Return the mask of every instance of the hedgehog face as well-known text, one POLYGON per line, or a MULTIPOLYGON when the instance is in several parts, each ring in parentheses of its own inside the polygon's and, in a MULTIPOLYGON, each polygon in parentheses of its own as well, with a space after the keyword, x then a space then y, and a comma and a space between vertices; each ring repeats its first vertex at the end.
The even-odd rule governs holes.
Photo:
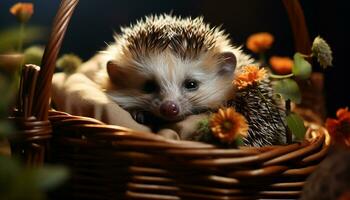
POLYGON ((195 59, 183 59, 169 51, 165 51, 157 54, 151 54, 146 57, 135 66, 135 61, 133 67, 127 66, 123 66, 115 61, 109 63, 107 68, 110 77, 117 87, 114 91, 110 92, 111 96, 120 106, 129 111, 136 110, 149 112, 168 121, 175 121, 183 118, 188 115, 214 109, 224 104, 228 99, 232 98, 234 91, 231 83, 236 63, 236 59, 233 53, 223 53, 216 55, 210 53, 206 53, 195 59))

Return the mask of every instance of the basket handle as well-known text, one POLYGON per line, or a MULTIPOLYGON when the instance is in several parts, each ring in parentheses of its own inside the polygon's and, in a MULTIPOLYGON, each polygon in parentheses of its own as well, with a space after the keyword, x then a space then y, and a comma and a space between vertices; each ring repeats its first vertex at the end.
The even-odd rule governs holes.
POLYGON ((300 4, 299 0, 282 0, 283 3, 288 15, 291 26, 292 32, 293 32, 294 44, 295 50, 302 53, 307 55, 311 53, 310 47, 311 47, 310 39, 303 10, 300 4))
POLYGON ((41 67, 36 85, 34 98, 36 98, 33 104, 33 114, 40 120, 44 121, 48 119, 49 101, 51 94, 52 83, 52 79, 55 67, 56 60, 69 22, 72 16, 74 10, 79 0, 62 0, 60 4, 59 9, 55 17, 52 30, 50 36, 48 44, 45 49, 45 50, 41 64, 41 67))

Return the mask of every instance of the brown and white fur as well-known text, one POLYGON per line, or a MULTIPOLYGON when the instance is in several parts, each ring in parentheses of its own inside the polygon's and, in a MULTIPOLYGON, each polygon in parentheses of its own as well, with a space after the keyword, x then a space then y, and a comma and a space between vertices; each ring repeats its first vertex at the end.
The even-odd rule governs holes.
POLYGON ((189 115, 200 113, 209 110, 214 110, 221 106, 234 97, 234 88, 231 83, 236 70, 242 66, 250 64, 254 61, 242 52, 239 47, 233 46, 227 34, 219 28, 214 28, 203 22, 203 18, 181 18, 168 15, 161 15, 157 16, 149 16, 133 25, 122 29, 122 33, 115 35, 115 42, 109 45, 107 49, 101 53, 107 66, 107 72, 103 71, 98 76, 108 76, 109 78, 98 78, 102 80, 110 80, 105 83, 107 92, 112 100, 122 107, 130 112, 139 112, 149 113, 165 121, 178 121, 189 115))

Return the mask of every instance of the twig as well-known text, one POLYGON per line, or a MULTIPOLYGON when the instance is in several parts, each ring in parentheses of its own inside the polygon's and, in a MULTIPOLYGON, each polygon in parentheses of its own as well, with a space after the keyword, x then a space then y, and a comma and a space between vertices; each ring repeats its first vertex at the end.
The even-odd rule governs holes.
MULTIPOLYGON (((292 133, 291 133, 289 128, 287 126, 286 129, 286 136, 287 144, 291 144, 292 142, 292 133)), ((291 99, 290 101, 289 99, 285 101, 286 115, 287 117, 290 114, 291 110, 291 99)))
POLYGON ((23 23, 20 23, 19 37, 18 44, 18 52, 22 52, 23 48, 23 43, 24 31, 25 23, 21 22, 23 23))
POLYGON ((269 73, 270 78, 279 79, 289 78, 294 76, 294 74, 290 73, 292 74, 282 75, 278 75, 270 73, 270 75, 269 73))

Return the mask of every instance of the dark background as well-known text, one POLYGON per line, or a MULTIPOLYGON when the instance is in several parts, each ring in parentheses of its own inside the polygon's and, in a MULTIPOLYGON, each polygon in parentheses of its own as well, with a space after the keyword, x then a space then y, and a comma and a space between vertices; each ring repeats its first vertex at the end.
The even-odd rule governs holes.
MULTIPOLYGON (((158 13, 172 13, 176 15, 189 16, 204 16, 205 20, 213 25, 222 25, 230 34, 233 41, 237 44, 244 44, 249 35, 256 32, 266 31, 272 33, 275 37, 274 47, 267 53, 271 55, 292 56, 294 52, 292 33, 286 12, 281 0, 195 0, 117 0, 81 0, 74 14, 63 44, 62 53, 74 52, 86 60, 97 51, 105 48, 105 42, 112 41, 113 31, 119 32, 119 26, 125 26, 146 15, 158 13)), ((349 82, 350 78, 345 48, 348 41, 349 8, 346 1, 302 0, 302 4, 311 38, 320 35, 328 41, 334 51, 334 67, 325 70, 325 91, 328 116, 334 116, 336 110, 340 107, 350 106, 349 82)), ((30 22, 31 25, 40 25, 49 28, 59 4, 59 0, 31 0, 35 5, 35 13, 30 22)), ((17 24, 8 11, 11 5, 18 1, 8 0, 0 0, 0 29, 17 24)), ((320 67, 315 64, 313 68, 320 72, 320 67)), ((39 42, 45 45, 45 40, 39 42)))

